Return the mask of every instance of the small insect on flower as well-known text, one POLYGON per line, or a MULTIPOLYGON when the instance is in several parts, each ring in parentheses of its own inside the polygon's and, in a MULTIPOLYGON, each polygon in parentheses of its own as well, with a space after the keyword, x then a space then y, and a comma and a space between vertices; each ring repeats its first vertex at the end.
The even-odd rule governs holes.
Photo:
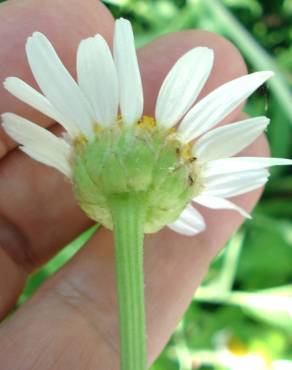
POLYGON ((2 116, 4 129, 14 140, 21 144, 21 150, 36 160, 55 168, 71 179, 75 195, 81 207, 91 218, 112 229, 113 224, 110 206, 112 198, 119 194, 139 194, 143 197, 145 206, 144 232, 155 232, 167 225, 173 230, 186 235, 193 235, 205 229, 205 221, 191 203, 196 203, 214 209, 233 209, 248 217, 248 213, 227 199, 251 191, 264 185, 269 174, 266 168, 273 165, 284 165, 292 163, 289 159, 246 157, 232 157, 249 145, 265 130, 269 122, 267 117, 252 118, 220 127, 213 128, 271 76, 273 72, 259 72, 240 77, 221 86, 193 106, 208 78, 212 69, 214 56, 212 50, 206 47, 198 47, 189 51, 178 60, 167 75, 159 91, 154 117, 143 116, 143 91, 131 25, 126 19, 118 19, 115 24, 113 54, 101 35, 82 40, 77 53, 77 68, 78 84, 74 81, 58 57, 53 47, 43 34, 36 32, 27 40, 26 51, 29 64, 43 95, 16 77, 7 78, 4 85, 13 95, 61 124, 66 131, 62 138, 35 124, 12 113, 6 113, 2 116))

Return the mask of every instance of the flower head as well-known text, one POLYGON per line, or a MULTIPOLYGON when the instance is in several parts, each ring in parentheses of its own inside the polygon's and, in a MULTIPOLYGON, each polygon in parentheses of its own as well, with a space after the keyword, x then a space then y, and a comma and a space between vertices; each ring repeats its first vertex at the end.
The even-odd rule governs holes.
POLYGON ((59 138, 47 130, 10 112, 2 115, 4 129, 14 140, 21 144, 21 150, 36 160, 55 168, 72 180, 74 192, 81 206, 88 215, 109 228, 113 228, 110 206, 111 198, 117 194, 134 192, 143 195, 146 203, 145 232, 157 231, 167 224, 172 229, 186 235, 196 234, 205 228, 203 217, 192 205, 192 201, 212 209, 232 209, 249 218, 245 211, 227 199, 251 191, 265 184, 269 174, 266 168, 272 165, 292 164, 292 160, 249 157, 232 157, 249 145, 265 130, 270 121, 265 117, 251 118, 221 127, 213 128, 271 76, 272 72, 259 72, 240 77, 223 85, 193 105, 209 77, 213 63, 213 51, 205 47, 198 47, 189 51, 178 60, 165 78, 158 95, 154 117, 143 116, 143 90, 130 22, 120 18, 115 25, 113 55, 105 40, 99 35, 82 41, 77 52, 77 84, 63 65, 49 41, 43 34, 36 32, 27 40, 26 49, 29 65, 43 95, 16 77, 7 78, 4 85, 13 95, 61 124, 67 133, 59 138))

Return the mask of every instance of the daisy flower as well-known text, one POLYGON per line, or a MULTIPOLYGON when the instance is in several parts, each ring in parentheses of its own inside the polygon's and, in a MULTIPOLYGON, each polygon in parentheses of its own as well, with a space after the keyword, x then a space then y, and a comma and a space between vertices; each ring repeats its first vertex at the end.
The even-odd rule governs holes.
POLYGON ((60 171, 71 180, 76 197, 84 211, 95 220, 109 228, 113 228, 110 207, 110 195, 134 192, 144 193, 147 205, 144 232, 155 232, 166 225, 178 233, 193 235, 205 229, 204 217, 193 207, 195 203, 214 209, 228 209, 238 211, 245 217, 249 217, 246 211, 227 199, 262 187, 269 177, 267 166, 292 164, 288 159, 250 157, 233 157, 253 142, 267 127, 269 119, 265 117, 256 117, 214 128, 221 121, 271 76, 273 72, 258 72, 240 77, 219 87, 194 105, 212 70, 214 55, 212 50, 206 47, 198 47, 189 51, 178 60, 169 72, 161 86, 157 99, 154 117, 143 116, 143 90, 130 22, 120 18, 115 25, 113 53, 101 35, 82 40, 77 53, 77 83, 67 71, 47 38, 38 31, 29 37, 26 46, 27 57, 32 73, 43 94, 16 77, 8 77, 4 83, 5 88, 18 98, 62 125, 66 132, 60 137, 26 119, 11 113, 4 113, 2 117, 4 130, 20 145, 21 150, 33 158, 60 171))
POLYGON ((67 71, 47 38, 37 31, 29 38, 26 45, 27 58, 35 79, 43 94, 16 77, 8 77, 4 83, 5 88, 18 98, 59 123, 66 130, 60 137, 30 121, 12 113, 6 113, 2 116, 4 130, 19 144, 22 151, 34 159, 60 171, 71 181, 76 198, 82 209, 93 219, 114 231, 120 338, 120 362, 122 370, 144 370, 146 366, 146 348, 143 261, 143 234, 155 232, 166 226, 183 235, 193 235, 205 229, 204 217, 193 207, 195 203, 214 209, 231 209, 249 217, 246 211, 227 199, 262 187, 268 178, 267 168, 273 165, 292 164, 288 159, 248 157, 233 157, 254 141, 267 127, 269 120, 265 117, 251 118, 221 127, 213 128, 271 76, 272 72, 260 72, 240 77, 219 87, 194 105, 211 72, 213 61, 213 51, 205 47, 198 47, 189 51, 178 60, 166 76, 158 94, 154 118, 143 115, 143 91, 131 25, 125 19, 119 19, 115 25, 113 55, 106 41, 99 35, 83 40, 80 44, 77 54, 77 83, 67 71))

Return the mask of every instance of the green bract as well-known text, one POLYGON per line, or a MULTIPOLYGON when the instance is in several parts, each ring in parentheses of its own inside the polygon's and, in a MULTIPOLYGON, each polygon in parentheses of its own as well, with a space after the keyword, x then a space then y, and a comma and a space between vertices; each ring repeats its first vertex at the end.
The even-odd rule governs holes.
POLYGON ((117 125, 113 128, 101 130, 92 142, 77 145, 73 161, 73 181, 75 194, 82 208, 90 217, 111 229, 113 228, 110 204, 113 198, 118 195, 140 194, 145 203, 145 220, 144 231, 148 233, 156 232, 167 224, 176 220, 184 208, 197 193, 200 187, 197 175, 198 171, 195 158, 191 157, 187 147, 178 140, 176 134, 172 131, 156 127, 146 127, 142 123, 129 127, 122 125, 117 125))

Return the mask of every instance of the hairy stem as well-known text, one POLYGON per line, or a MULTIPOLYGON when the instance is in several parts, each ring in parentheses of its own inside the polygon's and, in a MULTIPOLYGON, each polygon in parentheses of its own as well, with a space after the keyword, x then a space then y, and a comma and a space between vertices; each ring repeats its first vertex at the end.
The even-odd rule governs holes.
POLYGON ((131 193, 112 196, 110 202, 114 226, 116 273, 119 314, 120 336, 120 356, 121 370, 145 370, 146 366, 146 345, 145 324, 144 291, 143 256, 144 218, 144 207, 143 196, 138 193, 131 193))

